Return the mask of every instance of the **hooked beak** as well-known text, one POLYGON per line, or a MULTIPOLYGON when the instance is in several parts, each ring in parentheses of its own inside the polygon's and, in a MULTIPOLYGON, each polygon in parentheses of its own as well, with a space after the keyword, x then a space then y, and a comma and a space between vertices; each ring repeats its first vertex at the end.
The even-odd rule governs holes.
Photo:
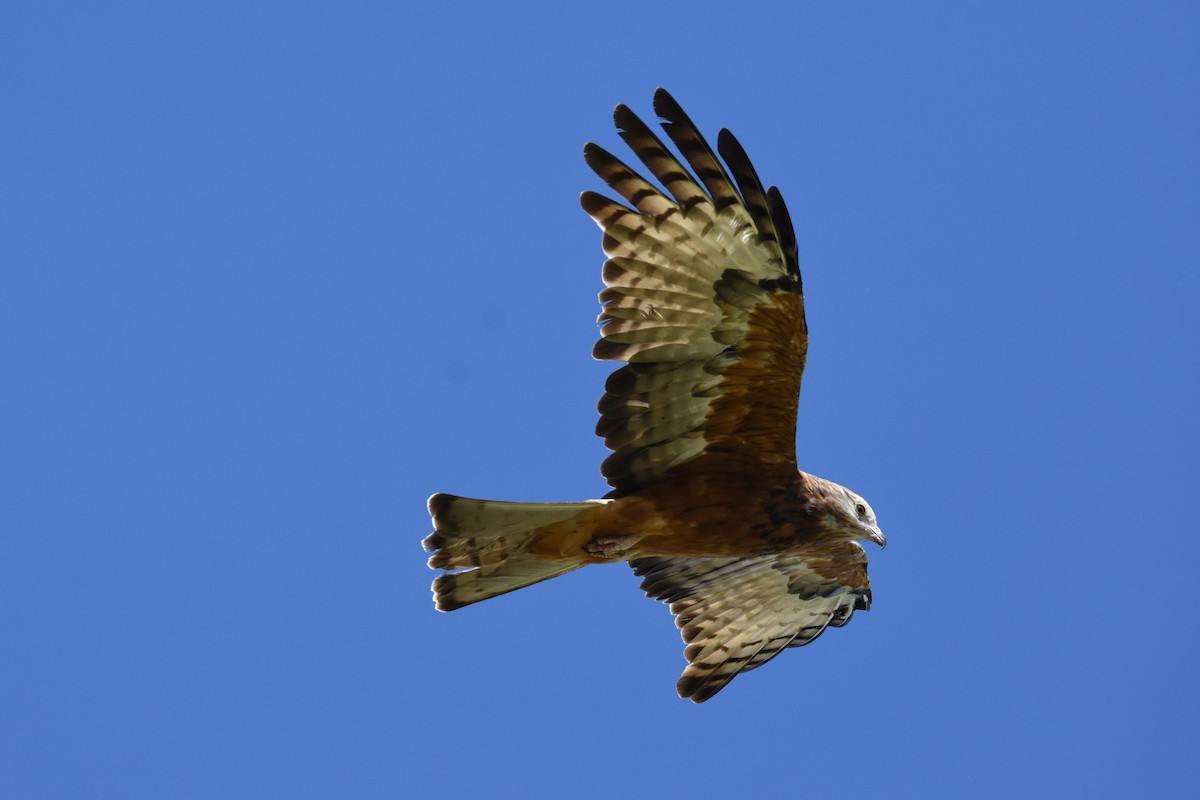
POLYGON ((886 537, 876 526, 869 535, 870 540, 877 544, 882 549, 886 547, 886 537))

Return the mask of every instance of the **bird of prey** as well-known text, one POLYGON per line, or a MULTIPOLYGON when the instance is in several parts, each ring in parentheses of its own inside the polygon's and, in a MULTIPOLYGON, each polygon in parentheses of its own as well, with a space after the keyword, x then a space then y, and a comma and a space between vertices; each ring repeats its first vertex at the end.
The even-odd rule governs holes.
POLYGON ((612 452, 600 468, 612 489, 603 499, 561 503, 513 503, 434 494, 427 503, 436 530, 424 540, 431 568, 446 571, 432 583, 437 608, 447 612, 593 564, 628 561, 648 595, 667 603, 684 637, 687 665, 677 685, 679 695, 700 704, 741 673, 761 666, 787 647, 803 646, 872 604, 865 553, 858 540, 886 545, 872 508, 856 492, 798 469, 795 440, 799 392, 808 339, 795 235, 784 201, 775 187, 765 189, 740 144, 727 129, 719 132, 718 157, 671 95, 659 88, 653 102, 663 128, 686 162, 686 167, 629 107, 618 105, 614 117, 620 135, 659 186, 594 143, 584 146, 585 161, 625 203, 588 191, 581 195, 582 206, 603 231, 603 289, 594 358, 625 362, 606 381, 597 430, 612 452))

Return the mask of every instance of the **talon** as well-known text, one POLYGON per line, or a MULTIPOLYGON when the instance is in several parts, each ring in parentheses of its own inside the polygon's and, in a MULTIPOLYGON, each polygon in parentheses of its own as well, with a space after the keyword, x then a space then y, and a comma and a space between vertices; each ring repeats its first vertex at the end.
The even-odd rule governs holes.
POLYGON ((636 537, 631 536, 614 536, 596 535, 583 546, 584 552, 597 558, 616 559, 624 558, 636 537))

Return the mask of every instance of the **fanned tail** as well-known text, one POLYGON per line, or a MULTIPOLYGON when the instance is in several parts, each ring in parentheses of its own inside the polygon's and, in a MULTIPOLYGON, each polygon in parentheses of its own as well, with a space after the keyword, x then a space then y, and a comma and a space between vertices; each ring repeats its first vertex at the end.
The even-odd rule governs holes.
POLYGON ((590 512, 600 501, 561 503, 527 503, 480 500, 439 493, 429 498, 428 507, 436 529, 423 542, 425 549, 434 553, 429 560, 430 568, 447 570, 432 585, 437 610, 449 611, 528 586, 569 572, 583 565, 583 560, 546 559, 526 552, 530 545, 545 528, 552 525, 559 531, 590 525, 590 512))

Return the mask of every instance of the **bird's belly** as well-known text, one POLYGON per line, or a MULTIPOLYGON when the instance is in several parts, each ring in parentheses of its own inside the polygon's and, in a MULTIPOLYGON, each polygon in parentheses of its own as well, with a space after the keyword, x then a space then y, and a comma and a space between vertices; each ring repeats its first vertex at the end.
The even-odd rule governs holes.
POLYGON ((610 503, 597 505, 588 515, 543 528, 528 550, 540 558, 595 563, 622 561, 649 556, 680 557, 747 557, 782 551, 810 542, 821 534, 792 503, 780 504, 781 493, 766 493, 726 477, 650 487, 639 494, 616 498, 610 503))

